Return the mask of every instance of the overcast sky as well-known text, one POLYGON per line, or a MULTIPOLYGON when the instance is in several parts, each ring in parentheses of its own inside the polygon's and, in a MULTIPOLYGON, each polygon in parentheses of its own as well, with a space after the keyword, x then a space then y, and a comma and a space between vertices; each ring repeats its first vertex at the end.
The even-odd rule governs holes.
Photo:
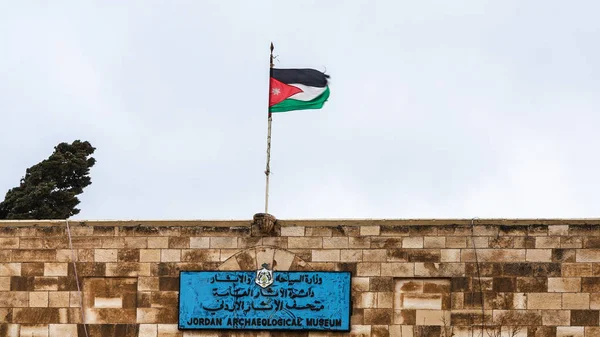
POLYGON ((80 197, 82 211, 74 219, 247 219, 264 210, 269 44, 275 43, 276 68, 308 67, 330 73, 331 97, 322 110, 295 111, 273 116, 270 213, 279 218, 349 218, 598 217, 600 176, 600 44, 600 3, 596 1, 342 1, 55 1, 51 2, 0 0, 0 194, 17 185, 26 168, 48 157, 57 143, 88 139, 96 149, 97 163, 91 171, 92 183, 80 197))

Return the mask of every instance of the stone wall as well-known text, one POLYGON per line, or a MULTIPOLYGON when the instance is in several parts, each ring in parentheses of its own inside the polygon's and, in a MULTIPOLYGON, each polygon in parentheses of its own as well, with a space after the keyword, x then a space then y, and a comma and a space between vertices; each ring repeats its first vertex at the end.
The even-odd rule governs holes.
POLYGON ((73 251, 71 251, 64 221, 0 222, 0 336, 86 336, 141 336, 145 337, 206 336, 322 336, 332 335, 373 336, 451 336, 482 336, 499 336, 498 326, 502 326, 502 336, 541 337, 600 337, 600 220, 475 220, 388 220, 329 220, 324 221, 279 221, 268 236, 262 236, 252 221, 70 222, 73 251), (339 334, 310 332, 296 333, 177 331, 179 270, 257 270, 262 263, 269 263, 276 270, 343 270, 352 272, 352 332, 339 334))

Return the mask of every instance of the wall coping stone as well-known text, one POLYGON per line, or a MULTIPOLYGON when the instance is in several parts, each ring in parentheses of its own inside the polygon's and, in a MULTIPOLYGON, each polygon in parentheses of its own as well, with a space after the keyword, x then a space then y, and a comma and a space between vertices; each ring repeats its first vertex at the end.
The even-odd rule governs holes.
MULTIPOLYGON (((359 226, 420 226, 447 226, 458 225, 462 226, 474 224, 478 225, 507 226, 530 225, 587 225, 600 226, 600 218, 549 219, 545 218, 526 218, 504 219, 500 218, 494 219, 459 219, 370 219, 287 219, 277 219, 278 226, 287 227, 293 226, 316 227, 359 226)), ((69 225, 74 227, 78 226, 111 227, 135 227, 139 226, 150 227, 250 227, 254 220, 246 220, 69 220, 69 225)), ((65 220, 0 220, 0 227, 31 227, 66 226, 65 220)))

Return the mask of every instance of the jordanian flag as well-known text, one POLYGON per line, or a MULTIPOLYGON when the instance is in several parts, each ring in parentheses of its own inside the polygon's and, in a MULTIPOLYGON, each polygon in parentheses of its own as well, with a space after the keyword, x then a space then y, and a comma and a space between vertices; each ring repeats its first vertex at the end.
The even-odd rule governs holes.
POLYGON ((329 76, 319 71, 312 69, 278 69, 272 68, 270 78, 269 111, 275 113, 295 110, 320 109, 328 99, 330 94, 328 83, 329 76))

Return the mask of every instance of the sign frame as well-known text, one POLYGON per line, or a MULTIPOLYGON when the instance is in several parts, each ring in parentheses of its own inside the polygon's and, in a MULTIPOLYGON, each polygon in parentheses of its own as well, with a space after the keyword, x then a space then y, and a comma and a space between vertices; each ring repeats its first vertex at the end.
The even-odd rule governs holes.
MULTIPOLYGON (((273 274, 284 273, 296 273, 339 274, 346 274, 348 278, 348 291, 347 295, 348 303, 348 307, 347 328, 333 329, 320 328, 316 326, 309 327, 305 325, 298 328, 274 328, 266 326, 256 326, 233 328, 235 327, 228 327, 222 328, 211 326, 182 327, 180 323, 181 313, 182 274, 187 273, 198 273, 202 272, 211 273, 251 273, 256 274, 257 271, 247 270, 179 270, 178 312, 178 330, 183 331, 197 331, 206 330, 239 332, 244 331, 262 331, 285 332, 313 331, 339 333, 350 332, 352 326, 351 317, 353 312, 352 289, 352 273, 349 271, 317 271, 313 270, 301 271, 273 271, 273 274)), ((253 285, 260 287, 259 285, 253 282, 253 285)))

